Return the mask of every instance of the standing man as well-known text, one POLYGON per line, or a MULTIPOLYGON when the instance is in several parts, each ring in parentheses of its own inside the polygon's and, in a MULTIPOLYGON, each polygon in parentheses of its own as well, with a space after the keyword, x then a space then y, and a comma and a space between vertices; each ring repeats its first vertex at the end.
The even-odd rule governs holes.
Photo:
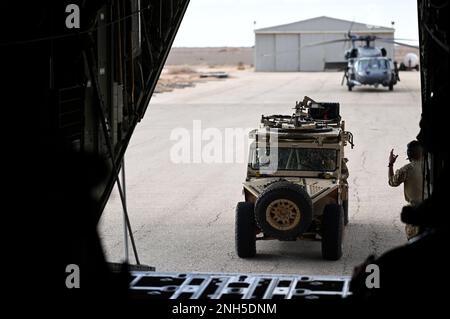
MULTIPOLYGON (((403 183, 404 185, 404 192, 405 200, 412 206, 417 206, 426 197, 424 187, 423 151, 419 142, 415 140, 407 144, 407 155, 410 162, 399 169, 394 173, 394 164, 398 156, 393 153, 393 149, 391 150, 389 158, 389 164, 388 181, 390 186, 396 187, 403 183)), ((419 227, 407 224, 405 228, 408 240, 419 234, 419 227)))

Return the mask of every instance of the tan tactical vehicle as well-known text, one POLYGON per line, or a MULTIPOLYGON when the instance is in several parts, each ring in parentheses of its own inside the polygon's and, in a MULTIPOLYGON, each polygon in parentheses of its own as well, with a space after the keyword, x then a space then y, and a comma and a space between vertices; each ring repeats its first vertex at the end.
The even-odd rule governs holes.
POLYGON ((244 187, 245 202, 239 202, 236 208, 236 249, 239 257, 246 258, 256 256, 256 241, 274 239, 289 241, 301 239, 320 240, 322 244, 322 255, 324 259, 337 260, 342 256, 342 244, 344 227, 348 222, 348 186, 347 182, 348 172, 344 155, 344 148, 349 142, 353 148, 353 135, 346 131, 340 117, 338 103, 318 103, 305 96, 303 101, 296 103, 295 112, 292 116, 282 115, 262 116, 261 127, 250 132, 251 140, 247 176, 244 187))

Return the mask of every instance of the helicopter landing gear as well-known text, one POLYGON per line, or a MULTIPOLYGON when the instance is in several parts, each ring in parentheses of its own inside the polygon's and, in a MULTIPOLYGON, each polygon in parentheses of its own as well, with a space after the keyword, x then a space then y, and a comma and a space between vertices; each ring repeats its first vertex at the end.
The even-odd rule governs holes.
POLYGON ((344 74, 341 81, 341 87, 344 83, 344 81, 345 79, 348 86, 348 83, 349 79, 348 74, 348 68, 344 73, 344 74))

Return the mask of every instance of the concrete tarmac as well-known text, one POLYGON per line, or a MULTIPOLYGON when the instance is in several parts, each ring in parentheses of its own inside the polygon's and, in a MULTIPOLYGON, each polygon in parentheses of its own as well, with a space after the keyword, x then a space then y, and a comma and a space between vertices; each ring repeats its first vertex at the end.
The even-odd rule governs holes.
MULTIPOLYGON (((379 254, 406 241, 404 227, 399 218, 401 208, 405 203, 402 187, 390 188, 387 183, 389 151, 393 148, 399 155, 395 168, 406 163, 406 144, 418 134, 421 109, 420 90, 420 74, 414 71, 400 73, 401 80, 391 93, 386 87, 355 88, 352 93, 339 84, 343 74, 334 72, 316 73, 258 73, 247 71, 235 71, 229 79, 198 84, 196 87, 181 89, 153 96, 145 117, 137 127, 126 154, 127 204, 141 263, 154 266, 159 271, 190 272, 194 271, 221 272, 288 273, 310 275, 349 275, 356 264, 360 263, 370 254, 379 254), (234 245, 234 219, 236 202, 243 200, 242 187, 246 172, 246 159, 239 155, 246 152, 244 143, 222 149, 222 154, 216 150, 214 159, 223 163, 205 163, 211 150, 207 145, 211 140, 200 140, 192 128, 200 123, 206 138, 215 136, 214 145, 226 145, 226 132, 258 127, 261 114, 291 114, 296 100, 301 100, 305 95, 322 102, 339 102, 346 129, 353 133, 356 146, 353 150, 347 147, 350 193, 349 205, 350 223, 346 228, 343 257, 338 261, 326 261, 321 258, 320 242, 301 241, 293 242, 267 241, 257 243, 257 258, 245 260, 236 257, 234 245), (184 155, 191 163, 176 163, 176 148, 183 133, 190 148, 184 155), (232 154, 240 156, 232 163, 225 162, 232 154)), ((123 218, 118 192, 114 190, 102 217, 100 230, 108 260, 121 261, 124 255, 123 218)))

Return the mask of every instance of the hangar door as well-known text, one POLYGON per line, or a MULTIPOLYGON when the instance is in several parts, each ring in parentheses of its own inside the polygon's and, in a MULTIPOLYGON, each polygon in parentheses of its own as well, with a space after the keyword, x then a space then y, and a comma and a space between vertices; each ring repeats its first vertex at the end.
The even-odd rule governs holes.
MULTIPOLYGON (((302 51, 302 58, 300 67, 301 71, 323 71, 324 67, 325 59, 325 52, 328 46, 307 46, 323 41, 321 35, 311 34, 301 34, 301 41, 303 46, 302 51)), ((343 52, 342 50, 339 52, 343 52)))
POLYGON ((276 50, 275 55, 275 67, 276 71, 300 71, 300 43, 298 34, 277 34, 275 38, 275 46, 276 50))
POLYGON ((275 71, 275 52, 276 48, 275 43, 275 36, 272 34, 259 34, 256 36, 255 53, 255 67, 256 71, 275 71))

